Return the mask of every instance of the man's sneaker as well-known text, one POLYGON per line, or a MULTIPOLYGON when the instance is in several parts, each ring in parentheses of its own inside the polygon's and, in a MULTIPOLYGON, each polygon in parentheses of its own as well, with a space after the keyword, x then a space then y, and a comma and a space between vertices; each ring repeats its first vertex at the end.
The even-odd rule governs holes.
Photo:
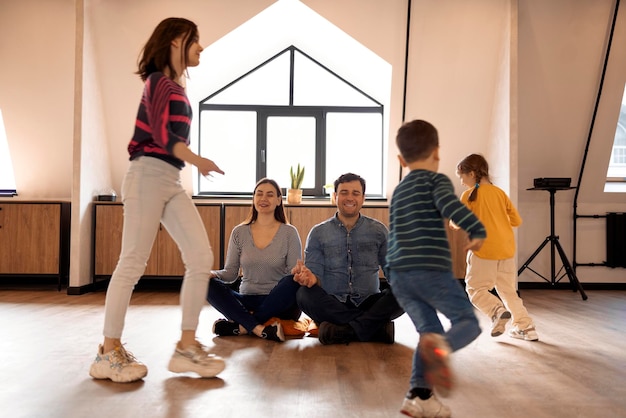
POLYGON ((177 345, 174 353, 171 358, 168 368, 171 372, 178 373, 193 372, 205 378, 214 377, 225 369, 225 364, 223 359, 208 352, 207 348, 202 345, 198 342, 190 346, 183 350, 177 345))
POLYGON ((446 340, 442 335, 435 333, 425 333, 420 336, 418 347, 419 352, 424 365, 424 377, 426 381, 444 397, 448 396, 453 384, 452 372, 449 366, 449 356, 451 350, 446 340))
POLYGON ((358 340, 355 332, 352 327, 346 324, 344 325, 339 325, 328 322, 323 322, 319 325, 318 334, 318 339, 323 345, 338 344, 349 344, 349 342, 358 340))
POLYGON ((451 412, 450 408, 444 405, 438 400, 434 394, 430 398, 423 400, 418 397, 411 399, 405 398, 400 412, 405 415, 412 417, 423 418, 421 417, 438 418, 447 418, 451 417, 451 412))
POLYGON ((148 372, 147 367, 141 363, 129 352, 125 350, 122 345, 106 353, 103 353, 103 346, 99 345, 96 357, 90 368, 89 375, 96 379, 109 379, 115 382, 123 383, 132 382, 139 380, 146 376, 148 372))
POLYGON ((395 327, 394 323, 390 321, 385 324, 377 333, 373 335, 370 341, 375 342, 381 342, 387 344, 394 344, 395 331, 395 327))
POLYGON ((509 330, 509 336, 513 338, 520 339, 528 341, 538 341, 539 339, 535 327, 531 325, 531 326, 521 331, 517 326, 509 330))
POLYGON ((280 342, 285 342, 285 336, 280 322, 275 322, 271 325, 265 326, 262 332, 261 337, 268 340, 280 342))
POLYGON ((496 337, 503 334, 505 330, 506 323, 510 320, 512 314, 503 307, 499 307, 495 313, 492 317, 491 336, 496 337))
POLYGON ((235 322, 224 319, 219 319, 214 322, 212 330, 215 335, 222 336, 236 336, 240 335, 239 324, 235 323, 235 322))

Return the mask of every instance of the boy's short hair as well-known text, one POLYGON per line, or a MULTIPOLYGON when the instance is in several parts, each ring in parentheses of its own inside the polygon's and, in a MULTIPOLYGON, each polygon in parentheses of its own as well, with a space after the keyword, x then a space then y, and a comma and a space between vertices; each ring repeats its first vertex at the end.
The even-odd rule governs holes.
POLYGON ((396 138, 396 144, 403 159, 408 163, 426 159, 439 145, 438 133, 436 128, 428 122, 423 120, 415 120, 404 123, 399 129, 396 138))

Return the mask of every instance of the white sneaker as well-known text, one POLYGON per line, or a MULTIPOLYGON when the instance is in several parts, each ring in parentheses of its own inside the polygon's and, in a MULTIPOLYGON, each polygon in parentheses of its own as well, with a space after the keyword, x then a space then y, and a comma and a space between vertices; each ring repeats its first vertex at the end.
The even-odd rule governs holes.
POLYGON ((99 345, 98 351, 95 359, 90 368, 89 375, 96 379, 109 379, 115 382, 123 383, 132 382, 139 380, 146 376, 148 372, 147 367, 141 363, 129 352, 125 350, 122 345, 106 353, 103 353, 103 346, 99 345))
POLYGON ((450 408, 440 402, 433 393, 429 399, 423 400, 418 397, 411 399, 405 398, 400 412, 405 415, 416 418, 447 418, 451 417, 451 412, 450 408))
POLYGON ((503 307, 499 307, 496 312, 492 317, 491 336, 494 337, 501 335, 505 332, 505 328, 506 324, 511 318, 511 313, 503 307))
POLYGON ((206 348, 197 341, 197 344, 190 346, 183 350, 177 346, 173 355, 169 363, 168 369, 172 372, 177 373, 193 372, 205 378, 214 377, 218 374, 223 371, 225 367, 225 363, 223 359, 219 357, 209 353, 206 348))
POLYGON ((538 341, 539 339, 535 327, 532 325, 527 328, 522 330, 517 327, 512 328, 509 332, 509 336, 513 338, 520 339, 528 341, 538 341))

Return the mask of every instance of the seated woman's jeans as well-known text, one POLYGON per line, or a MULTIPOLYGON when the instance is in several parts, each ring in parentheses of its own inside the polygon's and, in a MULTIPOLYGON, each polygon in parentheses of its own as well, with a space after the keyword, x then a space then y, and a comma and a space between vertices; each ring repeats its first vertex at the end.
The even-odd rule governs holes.
POLYGON ((296 294, 301 285, 293 280, 293 275, 288 275, 281 279, 268 295, 245 295, 234 290, 227 284, 218 279, 210 279, 207 301, 228 319, 242 325, 250 334, 257 325, 263 324, 269 319, 273 317, 284 319, 298 320, 302 312, 296 302, 296 294))

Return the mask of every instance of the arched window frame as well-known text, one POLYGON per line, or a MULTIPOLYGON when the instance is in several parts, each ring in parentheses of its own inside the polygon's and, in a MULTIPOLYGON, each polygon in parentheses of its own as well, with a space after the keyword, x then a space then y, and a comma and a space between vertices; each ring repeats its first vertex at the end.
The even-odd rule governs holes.
MULTIPOLYGON (((379 102, 319 62, 296 47, 291 45, 200 101, 198 123, 199 151, 201 155, 214 155, 210 150, 211 146, 216 146, 220 138, 207 138, 206 132, 210 129, 203 121, 209 112, 247 112, 255 115, 256 125, 253 135, 254 157, 249 156, 244 160, 255 165, 255 181, 268 175, 268 160, 273 150, 268 148, 267 127, 269 118, 311 118, 315 121, 314 144, 304 144, 315 152, 314 169, 308 168, 307 173, 308 187, 303 187, 303 195, 307 197, 324 197, 329 191, 323 187, 339 175, 331 175, 327 162, 329 157, 329 153, 337 144, 338 138, 329 137, 327 130, 329 116, 346 115, 360 115, 366 118, 373 114, 380 121, 371 134, 377 143, 365 150, 359 147, 359 138, 342 137, 341 142, 349 142, 341 145, 354 148, 354 154, 344 156, 347 168, 364 152, 375 155, 379 170, 372 169, 367 173, 359 173, 368 175, 368 197, 374 198, 378 197, 383 198, 384 170, 384 106, 379 102), (289 53, 288 98, 284 104, 266 104, 255 101, 248 103, 236 103, 218 100, 231 88, 279 58, 289 53), (297 104, 298 85, 296 81, 298 67, 294 65, 296 54, 300 54, 334 77, 363 98, 360 103, 344 105, 315 103, 311 105, 297 104), (369 188, 370 180, 378 186, 369 188)), ((250 182, 246 181, 238 190, 212 190, 212 182, 197 174, 198 194, 202 196, 226 195, 231 196, 251 195, 250 182)), ((284 181, 279 181, 286 189, 289 185, 284 181)), ((240 155, 229 155, 229 158, 240 158, 240 155)), ((297 158, 293 158, 293 164, 297 164, 297 158)), ((328 103, 333 103, 333 99, 329 98, 328 103)), ((346 126, 345 130, 352 129, 346 126)))

